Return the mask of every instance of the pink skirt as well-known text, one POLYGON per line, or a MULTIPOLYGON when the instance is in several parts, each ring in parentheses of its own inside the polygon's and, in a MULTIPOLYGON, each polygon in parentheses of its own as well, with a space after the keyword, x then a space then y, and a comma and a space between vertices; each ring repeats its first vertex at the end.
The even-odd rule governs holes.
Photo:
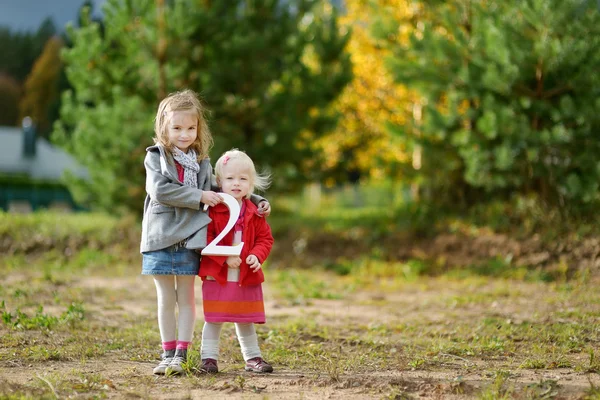
POLYGON ((228 282, 223 286, 212 280, 205 280, 202 286, 204 317, 206 322, 218 322, 250 323, 265 324, 265 315, 262 289, 262 285, 241 286, 236 282, 228 282))

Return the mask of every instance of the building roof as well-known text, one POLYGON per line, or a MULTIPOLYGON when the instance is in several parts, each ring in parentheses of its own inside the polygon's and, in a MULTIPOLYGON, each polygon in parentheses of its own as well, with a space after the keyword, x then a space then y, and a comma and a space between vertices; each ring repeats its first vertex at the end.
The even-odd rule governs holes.
POLYGON ((25 174, 34 179, 57 181, 63 177, 64 172, 69 171, 76 176, 83 178, 88 178, 87 170, 78 164, 74 158, 63 150, 53 145, 43 138, 37 138, 35 155, 30 157, 24 155, 24 146, 23 129, 16 127, 12 127, 0 126, 0 174, 25 174))

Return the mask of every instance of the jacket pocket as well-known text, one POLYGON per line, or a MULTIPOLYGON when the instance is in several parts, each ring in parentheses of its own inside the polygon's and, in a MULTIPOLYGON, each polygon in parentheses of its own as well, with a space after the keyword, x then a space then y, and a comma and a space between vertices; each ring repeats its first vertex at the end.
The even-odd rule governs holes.
POLYGON ((174 207, 163 205, 159 203, 153 203, 151 207, 151 211, 153 214, 170 213, 174 213, 175 211, 174 207))

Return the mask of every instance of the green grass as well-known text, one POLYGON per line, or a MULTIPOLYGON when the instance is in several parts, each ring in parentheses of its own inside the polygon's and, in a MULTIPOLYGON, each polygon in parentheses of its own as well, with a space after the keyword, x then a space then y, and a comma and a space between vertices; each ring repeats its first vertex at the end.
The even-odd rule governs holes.
POLYGON ((276 288, 278 297, 284 299, 287 303, 296 305, 307 304, 312 299, 340 299, 353 290, 349 284, 344 284, 338 281, 334 280, 323 279, 321 274, 315 275, 314 271, 292 270, 275 270, 268 271, 270 284, 276 288))
POLYGON ((483 400, 508 400, 513 398, 514 389, 508 382, 508 375, 501 373, 494 378, 493 382, 484 388, 478 396, 478 399, 483 400))
POLYGON ((583 399, 584 400, 600 400, 600 387, 595 386, 592 384, 590 384, 591 386, 589 390, 584 394, 583 399))
POLYGON ((0 211, 0 236, 13 239, 15 248, 20 249, 30 248, 34 245, 50 245, 53 241, 67 243, 84 247, 94 248, 115 241, 115 234, 122 238, 126 237, 126 231, 134 222, 129 219, 117 219, 106 214, 80 213, 67 214, 63 213, 46 211, 27 214, 11 214, 0 211))
POLYGON ((107 214, 93 213, 81 213, 67 214, 47 211, 28 214, 11 214, 0 211, 0 241, 3 247, 2 264, 4 272, 21 271, 24 265, 36 265, 44 271, 44 278, 51 281, 56 273, 62 271, 68 272, 79 271, 84 273, 88 270, 108 270, 112 274, 123 273, 129 264, 140 259, 138 254, 140 231, 139 225, 132 217, 116 218, 107 214))

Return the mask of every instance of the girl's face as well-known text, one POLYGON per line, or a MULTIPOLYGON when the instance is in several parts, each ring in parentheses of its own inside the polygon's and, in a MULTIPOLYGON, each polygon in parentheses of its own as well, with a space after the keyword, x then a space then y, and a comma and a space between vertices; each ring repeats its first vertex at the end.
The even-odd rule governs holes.
POLYGON ((220 178, 220 185, 224 193, 230 194, 232 196, 241 203, 244 198, 248 195, 251 187, 251 174, 247 167, 238 160, 230 160, 222 167, 222 175, 220 178))
POLYGON ((198 122, 198 118, 193 112, 185 111, 172 111, 167 128, 168 132, 168 139, 170 143, 180 149, 181 151, 186 152, 196 139, 197 138, 198 122))

